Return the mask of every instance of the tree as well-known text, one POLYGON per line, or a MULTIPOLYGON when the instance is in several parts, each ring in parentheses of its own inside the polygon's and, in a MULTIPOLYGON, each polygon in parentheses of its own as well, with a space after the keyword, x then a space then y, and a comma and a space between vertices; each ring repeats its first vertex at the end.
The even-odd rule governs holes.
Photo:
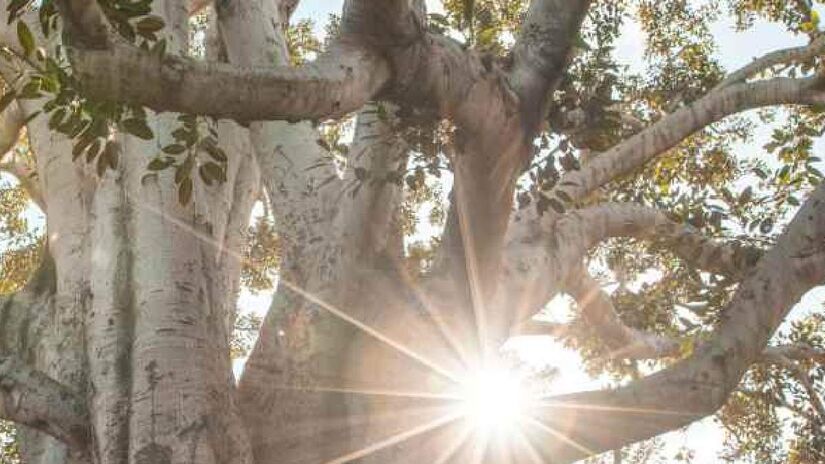
POLYGON ((772 52, 727 75, 714 60, 707 25, 721 4, 697 7, 683 1, 631 2, 564 0, 444 2, 448 15, 427 15, 422 0, 347 0, 333 38, 312 62, 289 55, 286 27, 296 0, 219 1, 208 8, 202 57, 192 56, 188 21, 209 2, 161 0, 15 0, 5 2, 10 24, 3 26, 3 153, 13 146, 24 128, 31 148, 6 154, 3 166, 46 214, 46 242, 37 273, 0 303, 0 416, 23 426, 18 443, 24 463, 86 463, 443 462, 472 455, 493 462, 528 456, 546 462, 571 462, 683 427, 723 408, 742 438, 754 432, 741 411, 769 410, 782 400, 801 417, 794 460, 813 463, 821 451, 822 401, 813 382, 822 382, 822 320, 808 319, 783 337, 772 337, 798 299, 825 280, 825 196, 811 142, 823 131, 822 39, 816 13, 807 2, 728 2, 744 29, 757 16, 776 21, 811 40, 801 47, 772 52), (533 404, 522 441, 462 446, 463 427, 448 394, 466 370, 495 361, 501 343, 516 334, 538 332, 563 338, 586 354, 594 368, 636 378, 614 389, 552 397, 533 404), (260 197, 273 215, 278 249, 278 289, 240 379, 235 383, 229 354, 251 211, 260 197), (414 203, 432 197, 427 181, 447 170, 454 180, 442 235, 430 245, 405 249, 414 203), (621 22, 632 10, 648 35, 648 55, 660 66, 646 80, 622 77, 611 53, 621 22), (731 147, 752 132, 745 110, 780 108, 787 121, 772 136, 779 163, 737 162, 731 147), (575 323, 560 325, 531 319, 560 292, 573 296, 581 310, 575 323), (357 111, 353 144, 344 147, 312 122, 343 117, 357 111), (584 264, 587 257, 605 261, 621 290, 609 295, 584 264), (651 266, 668 271, 656 284, 634 294, 625 284, 651 266), (694 322, 680 320, 673 304, 681 304, 695 315, 694 322), (761 183, 736 194, 732 190, 744 179, 761 183), (644 377, 642 359, 661 369, 644 377))

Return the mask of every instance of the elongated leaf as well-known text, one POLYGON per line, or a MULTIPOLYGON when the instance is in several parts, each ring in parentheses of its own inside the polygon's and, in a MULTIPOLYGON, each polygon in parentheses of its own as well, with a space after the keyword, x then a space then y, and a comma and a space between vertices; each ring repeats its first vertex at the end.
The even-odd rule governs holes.
POLYGON ((121 124, 122 128, 128 133, 144 140, 151 140, 153 137, 153 133, 147 124, 145 120, 135 118, 131 118, 123 121, 121 124))
POLYGON ((17 33, 19 42, 26 56, 30 56, 35 48, 35 42, 34 37, 31 32, 27 24, 23 21, 18 21, 17 26, 17 33))

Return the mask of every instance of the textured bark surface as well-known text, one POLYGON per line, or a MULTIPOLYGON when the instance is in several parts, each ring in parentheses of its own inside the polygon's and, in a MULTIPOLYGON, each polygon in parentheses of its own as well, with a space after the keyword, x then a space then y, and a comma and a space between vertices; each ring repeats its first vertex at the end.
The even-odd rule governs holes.
MULTIPOLYGON (((197 183, 190 203, 180 204, 173 171, 146 174, 146 164, 172 137, 174 113, 150 113, 154 141, 116 133, 119 166, 98 176, 92 166, 71 160, 72 141, 49 129, 44 117, 27 121, 45 102, 21 99, 0 115, 0 152, 8 152, 25 124, 35 158, 33 166, 4 154, 0 169, 18 177, 47 216, 48 252, 42 268, 22 292, 0 299, 0 417, 25 425, 21 446, 27 464, 218 464, 360 462, 466 462, 472 459, 533 459, 493 442, 488 453, 453 446, 466 433, 449 394, 467 372, 488 362, 509 336, 537 328, 525 323, 556 295, 566 291, 579 300, 585 318, 619 359, 675 356, 679 343, 623 325, 608 297, 582 268, 587 251, 611 237, 630 237, 657 242, 697 268, 742 281, 712 339, 673 367, 613 391, 586 392, 553 399, 531 411, 540 425, 528 437, 540 459, 565 463, 660 434, 714 413, 754 362, 823 358, 821 353, 794 346, 766 348, 768 340, 791 306, 810 288, 825 283, 825 189, 816 190, 772 250, 763 251, 707 240, 691 227, 670 221, 664 212, 634 205, 604 204, 576 210, 577 203, 598 188, 645 165, 698 130, 729 115, 754 108, 787 104, 816 105, 825 102, 820 80, 782 78, 745 82, 766 68, 804 60, 821 52, 822 43, 773 53, 737 71, 707 95, 666 116, 563 178, 554 194, 573 208, 566 213, 512 212, 516 180, 534 156, 533 143, 563 73, 590 1, 533 0, 511 59, 499 62, 427 29, 423 0, 346 0, 338 41, 316 62, 291 68, 283 29, 296 0, 218 1, 212 12, 217 29, 207 62, 186 58, 188 16, 207 7, 204 1, 155 0, 154 13, 164 18, 170 53, 161 59, 110 37, 96 2, 60 1, 76 77, 96 96, 167 111, 215 116, 220 145, 229 156, 225 183, 197 183), (398 115, 411 112, 449 121, 455 130, 447 153, 455 181, 447 222, 432 271, 423 276, 407 274, 399 218, 404 186, 381 180, 406 166, 409 149, 397 134, 398 115), (269 203, 282 246, 278 288, 240 380, 234 378, 229 353, 247 227, 254 203, 262 197, 269 203), (355 136, 344 171, 339 173, 311 120, 340 116, 358 110, 355 136), (352 193, 366 172, 372 178, 352 193)), ((17 48, 14 28, 1 26, 0 43, 17 48)))

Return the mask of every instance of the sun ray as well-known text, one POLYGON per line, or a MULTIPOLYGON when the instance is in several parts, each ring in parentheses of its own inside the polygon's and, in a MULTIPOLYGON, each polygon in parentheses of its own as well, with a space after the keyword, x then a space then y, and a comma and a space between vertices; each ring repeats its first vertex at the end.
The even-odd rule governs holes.
POLYGON ((577 403, 555 402, 543 400, 536 403, 539 408, 546 409, 553 408, 609 412, 621 412, 635 414, 643 414, 660 415, 684 417, 696 417, 696 413, 681 411, 659 409, 631 408, 585 404, 581 403, 577 403))
POLYGON ((461 346, 455 334, 444 320, 440 312, 432 302, 430 297, 423 292, 416 283, 411 280, 406 272, 404 272, 403 266, 396 265, 399 269, 399 274, 408 288, 412 290, 416 297, 421 303, 426 313, 436 326, 442 336, 464 365, 468 365, 470 361, 470 357, 466 350, 466 347, 461 346))
POLYGON ((596 453, 555 429, 533 417, 527 417, 527 421, 541 430, 555 437, 589 456, 596 454, 596 453))
MULTIPOLYGON (((458 377, 449 371, 419 354, 342 311, 308 291, 280 276, 279 282, 305 299, 324 309, 339 318, 363 331, 371 336, 451 381, 455 383, 459 382, 458 377)), ((200 240, 216 247, 219 251, 226 252, 243 261, 245 259, 241 254, 228 249, 218 241, 196 230, 192 227, 166 214, 162 211, 144 204, 137 202, 138 207, 160 216, 164 219, 187 231, 200 240)))
POLYGON ((432 464, 446 464, 468 440, 472 432, 472 428, 469 426, 464 426, 457 439, 453 441, 437 459, 432 464))
POLYGON ((308 386, 300 386, 278 385, 272 387, 273 389, 291 391, 309 391, 323 393, 335 393, 352 394, 370 396, 381 396, 403 398, 410 398, 455 401, 461 400, 458 395, 450 394, 445 394, 411 391, 404 391, 373 389, 347 388, 308 386))
POLYGON ((278 283, 282 283, 291 290, 297 293, 307 300, 313 303, 346 322, 354 326, 410 358, 429 368, 449 380, 455 383, 459 383, 459 377, 453 373, 394 340, 332 305, 323 300, 310 292, 304 290, 299 286, 285 279, 280 279, 278 283))
POLYGON ((479 433, 480 436, 474 441, 472 449, 472 453, 470 461, 469 460, 470 464, 482 464, 485 456, 488 450, 489 445, 490 441, 490 432, 479 433))
POLYGON ((488 355, 486 307, 483 295, 480 286, 480 280, 478 274, 477 258, 475 255, 472 233, 472 229, 466 216, 466 207, 463 206, 465 196, 461 194, 459 187, 458 204, 457 208, 461 239, 464 250, 465 268, 467 273, 472 309, 475 320, 477 341, 479 344, 481 359, 485 359, 488 355))
POLYGON ((436 429, 455 421, 462 416, 460 414, 453 414, 444 416, 425 424, 418 426, 397 434, 356 451, 329 461, 325 464, 343 464, 369 455, 394 445, 401 443, 414 437, 436 429))
POLYGON ((540 454, 536 448, 530 440, 524 433, 520 427, 517 427, 514 432, 514 434, 517 438, 519 442, 526 451, 530 458, 533 464, 544 464, 545 461, 542 459, 540 454))

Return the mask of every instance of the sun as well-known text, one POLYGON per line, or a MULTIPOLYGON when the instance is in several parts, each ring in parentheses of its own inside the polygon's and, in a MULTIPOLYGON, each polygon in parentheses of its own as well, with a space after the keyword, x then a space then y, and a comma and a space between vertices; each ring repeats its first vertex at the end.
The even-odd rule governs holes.
POLYGON ((484 432, 510 432, 518 428, 528 411, 530 397, 519 374, 511 370, 500 367, 493 367, 478 370, 467 375, 462 383, 459 394, 460 412, 474 429, 484 432))

